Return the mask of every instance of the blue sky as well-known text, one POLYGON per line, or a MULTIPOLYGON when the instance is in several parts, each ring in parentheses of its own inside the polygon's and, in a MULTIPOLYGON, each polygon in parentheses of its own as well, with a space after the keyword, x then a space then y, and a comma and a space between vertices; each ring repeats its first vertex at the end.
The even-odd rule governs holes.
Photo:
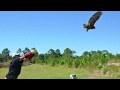
POLYGON ((96 23, 95 25, 96 29, 87 31, 83 28, 83 24, 88 22, 89 18, 97 11, 0 11, 0 38, 1 36, 0 43, 0 51, 1 53, 4 48, 8 48, 11 51, 10 54, 14 53, 19 49, 17 48, 25 49, 26 46, 30 49, 34 47, 37 49, 40 54, 48 52, 48 50, 52 48, 53 50, 59 49, 63 54, 64 49, 69 48, 72 50, 76 51, 76 55, 81 55, 84 51, 101 50, 107 50, 113 54, 120 53, 120 25, 120 12, 118 11, 103 11, 103 15, 100 18, 96 23))

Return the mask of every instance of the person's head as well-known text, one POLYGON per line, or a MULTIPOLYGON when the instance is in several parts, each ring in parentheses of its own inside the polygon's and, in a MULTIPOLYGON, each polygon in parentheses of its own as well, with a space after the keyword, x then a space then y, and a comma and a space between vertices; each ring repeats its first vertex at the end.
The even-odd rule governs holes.
POLYGON ((13 60, 14 59, 21 56, 20 55, 19 53, 13 53, 12 56, 13 60))

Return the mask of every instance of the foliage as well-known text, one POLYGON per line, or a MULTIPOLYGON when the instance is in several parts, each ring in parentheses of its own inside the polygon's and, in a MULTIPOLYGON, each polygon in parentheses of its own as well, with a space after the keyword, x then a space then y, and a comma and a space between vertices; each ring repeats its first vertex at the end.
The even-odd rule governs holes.
MULTIPOLYGON (((120 54, 118 54, 114 55, 106 50, 101 50, 93 51, 95 50, 90 51, 86 51, 80 56, 74 55, 76 52, 75 51, 70 49, 71 48, 66 48, 62 54, 59 49, 53 50, 55 49, 52 49, 48 50, 48 52, 44 54, 39 54, 38 52, 38 55, 34 57, 30 60, 27 62, 34 63, 32 64, 37 63, 42 65, 44 64, 52 66, 59 65, 66 65, 68 67, 73 67, 77 68, 84 67, 92 67, 100 69, 103 69, 103 67, 107 65, 108 62, 112 60, 113 61, 119 61, 120 59, 120 54)), ((3 62, 7 62, 7 60, 11 60, 12 59, 10 55, 10 50, 7 48, 5 48, 0 54, 0 60, 1 64, 3 62)), ((35 49, 33 50, 37 50, 38 49, 34 48, 29 49, 27 46, 23 51, 21 48, 17 48, 19 49, 15 52, 22 53, 23 53, 23 54, 29 51, 35 49)), ((107 71, 107 70, 108 69, 104 68, 104 74, 107 71)))

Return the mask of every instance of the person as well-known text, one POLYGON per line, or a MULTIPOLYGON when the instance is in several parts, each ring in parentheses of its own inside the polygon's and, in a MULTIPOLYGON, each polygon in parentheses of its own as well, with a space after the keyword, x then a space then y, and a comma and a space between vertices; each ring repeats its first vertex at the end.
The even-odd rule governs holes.
POLYGON ((28 52, 22 56, 21 57, 19 53, 14 53, 12 56, 12 61, 10 63, 9 70, 7 74, 6 75, 5 79, 17 79, 21 72, 22 62, 23 64, 24 60, 29 60, 33 57, 34 57, 36 52, 34 50, 30 50, 32 51, 28 52))
POLYGON ((10 63, 9 70, 7 74, 6 75, 5 79, 17 79, 21 71, 21 67, 24 59, 25 60, 27 59, 23 56, 19 56, 21 55, 18 53, 14 53, 12 56, 12 61, 10 63))

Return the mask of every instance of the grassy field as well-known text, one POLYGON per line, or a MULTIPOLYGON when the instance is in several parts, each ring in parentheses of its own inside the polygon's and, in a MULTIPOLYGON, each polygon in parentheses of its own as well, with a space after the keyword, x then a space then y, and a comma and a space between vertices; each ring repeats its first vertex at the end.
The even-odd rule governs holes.
MULTIPOLYGON (((76 74, 77 78, 80 79, 108 79, 117 78, 115 77, 111 77, 113 78, 109 77, 109 75, 108 74, 104 75, 102 75, 100 70, 93 70, 95 69, 91 70, 93 69, 90 70, 90 68, 83 68, 85 69, 79 68, 69 68, 62 66, 52 66, 54 67, 46 65, 32 64, 33 65, 22 66, 21 74, 19 75, 18 79, 70 79, 70 74, 76 74)), ((4 79, 7 72, 8 72, 8 68, 0 68, 0 79, 4 79)), ((110 69, 113 71, 117 70, 116 69, 116 68, 112 70, 112 68, 110 69)), ((118 75, 118 79, 119 77, 120 75, 118 75)), ((117 71, 118 73, 118 70, 117 71)))
MULTIPOLYGON (((70 74, 77 74, 75 75, 79 78, 83 78, 87 77, 87 73, 86 72, 79 69, 71 68, 64 67, 60 66, 55 66, 53 67, 46 65, 33 64, 31 65, 23 66, 21 72, 21 74, 20 74, 18 79, 68 79, 70 78, 70 74)), ((0 79, 4 79, 7 72, 8 72, 8 68, 0 68, 0 79)))

